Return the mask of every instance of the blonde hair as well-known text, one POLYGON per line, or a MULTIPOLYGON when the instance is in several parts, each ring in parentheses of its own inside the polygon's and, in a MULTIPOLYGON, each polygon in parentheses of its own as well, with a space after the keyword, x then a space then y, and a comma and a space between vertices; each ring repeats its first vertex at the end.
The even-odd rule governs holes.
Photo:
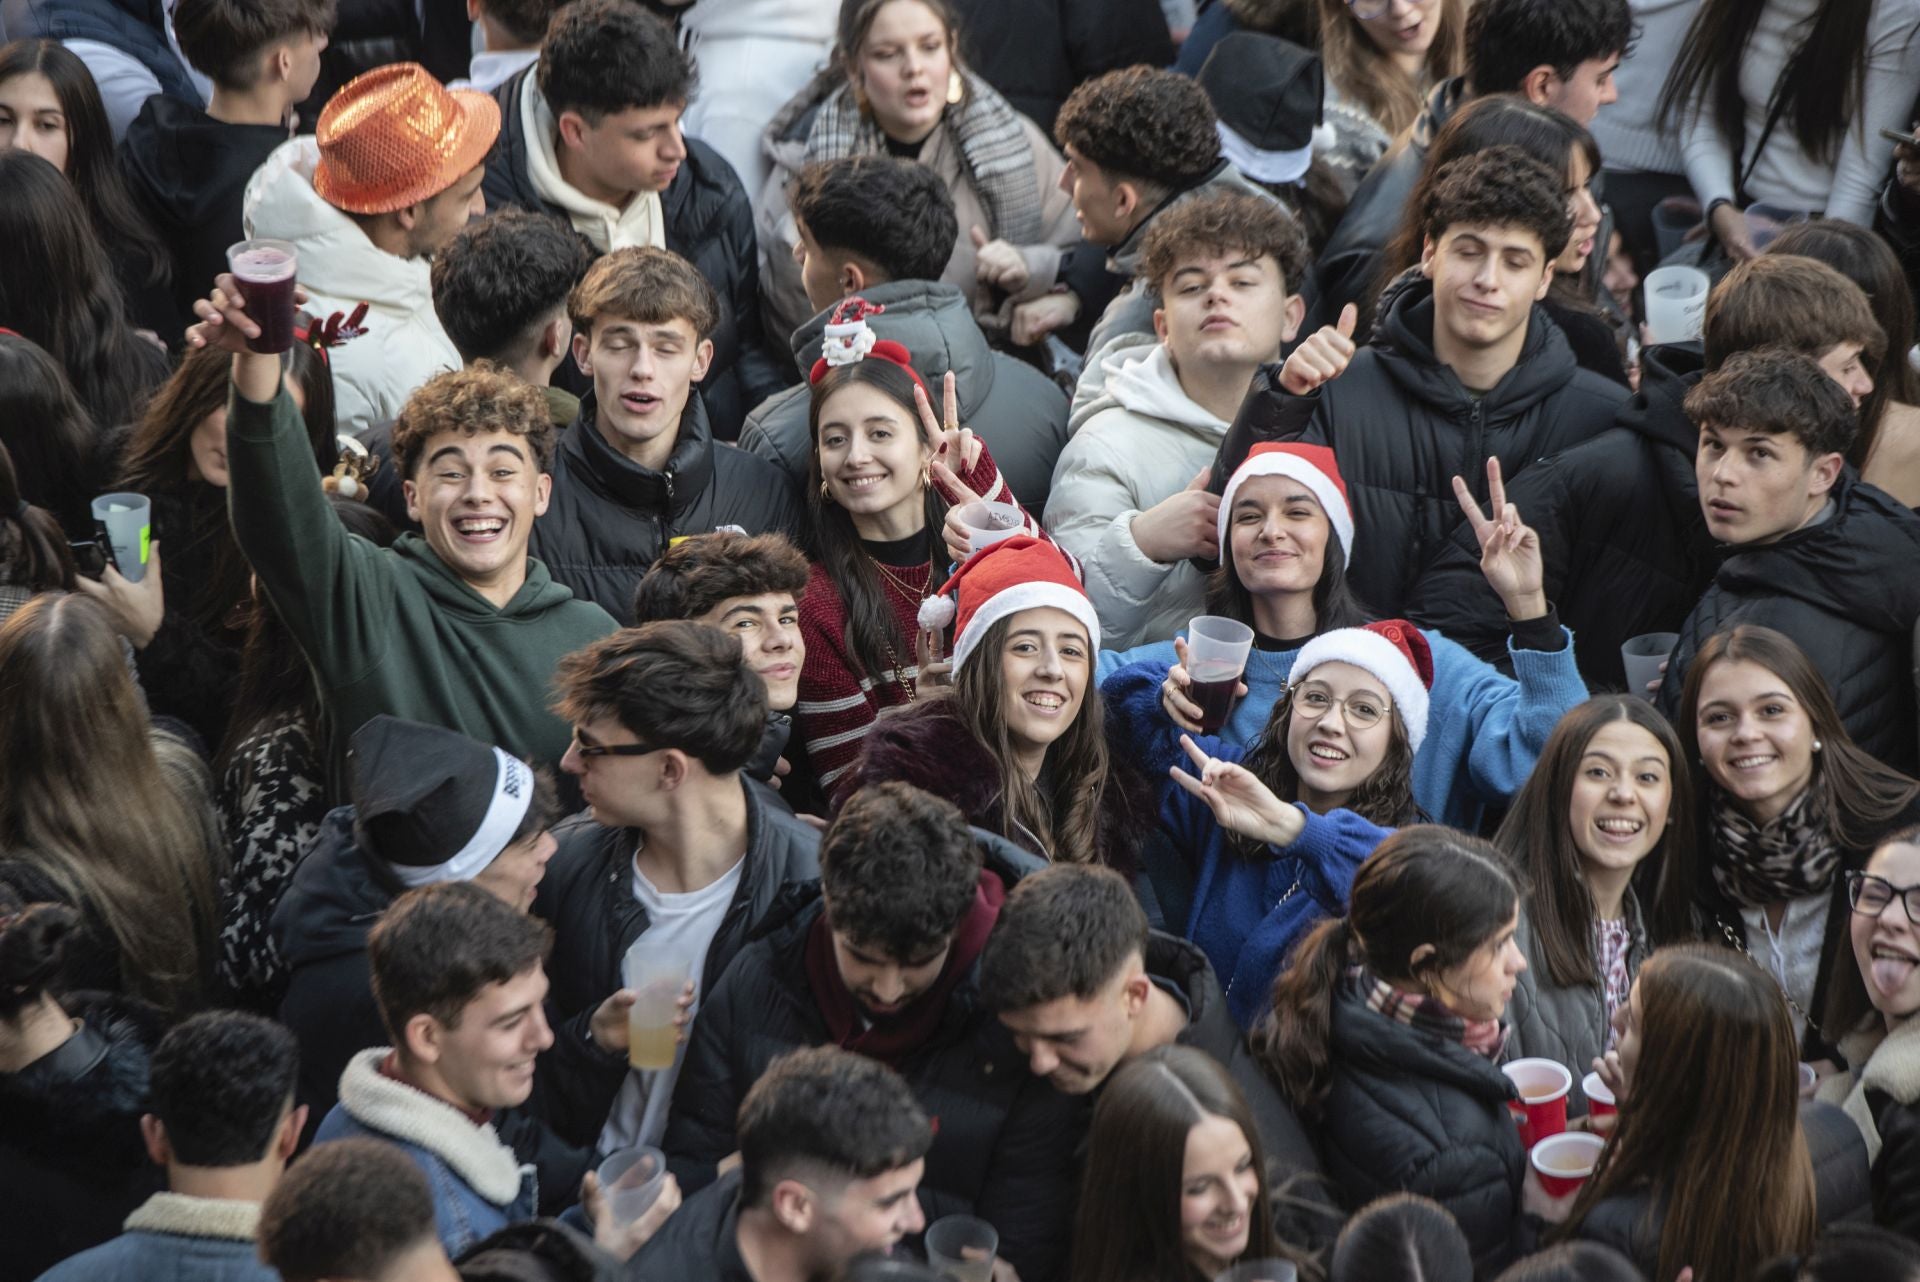
MULTIPOLYGON (((1322 56, 1326 77, 1342 96, 1362 106, 1391 137, 1399 135, 1414 123, 1423 106, 1423 86, 1407 75, 1373 41, 1350 11, 1346 0, 1319 0, 1322 56)), ((1467 0, 1434 0, 1443 7, 1439 28, 1425 58, 1425 73, 1431 84, 1463 72, 1467 0)))

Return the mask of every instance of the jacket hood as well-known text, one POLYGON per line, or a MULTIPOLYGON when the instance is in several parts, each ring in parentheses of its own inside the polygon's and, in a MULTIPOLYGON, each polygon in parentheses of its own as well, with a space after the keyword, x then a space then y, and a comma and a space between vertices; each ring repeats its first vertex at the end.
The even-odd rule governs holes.
POLYGON ((1641 350, 1642 373, 1639 391, 1617 412, 1616 423, 1653 441, 1684 453, 1690 471, 1697 447, 1698 431, 1682 409, 1684 398, 1704 373, 1704 350, 1698 341, 1648 346, 1641 350))
POLYGON ((1920 517, 1875 487, 1862 485, 1848 466, 1831 492, 1835 509, 1827 520, 1750 551, 1734 550, 1722 564, 1715 581, 1728 592, 1750 596, 1790 596, 1865 629, 1906 636, 1920 612, 1920 576, 1911 572, 1920 562, 1920 517))
MULTIPOLYGON (((1374 341, 1371 346, 1384 369, 1408 395, 1427 404, 1448 420, 1469 417, 1476 404, 1451 368, 1441 363, 1433 348, 1434 318, 1433 283, 1412 267, 1387 286, 1379 299, 1374 341)), ((1571 382, 1579 366, 1565 336, 1544 309, 1536 303, 1531 309, 1525 341, 1517 364, 1477 403, 1489 424, 1521 415, 1571 382)))
MULTIPOLYGON (((886 310, 869 319, 877 336, 901 343, 911 353, 913 366, 932 387, 950 370, 955 374, 961 422, 973 421, 994 390, 994 356, 964 294, 955 286, 938 282, 906 280, 891 282, 862 291, 861 297, 886 310)), ((816 314, 791 336, 791 348, 803 377, 821 355, 829 311, 816 314)))
POLYGON ((369 931, 402 887, 384 867, 358 847, 353 831, 353 809, 343 805, 329 812, 272 916, 272 933, 283 960, 291 968, 306 966, 340 956, 364 951, 369 931))
POLYGON ((1077 431, 1097 413, 1117 407, 1137 416, 1154 419, 1195 436, 1208 450, 1217 449, 1229 425, 1189 398, 1180 383, 1164 342, 1149 342, 1113 349, 1101 365, 1106 378, 1101 394, 1080 407, 1071 417, 1069 431, 1077 431))
POLYGON ((714 441, 704 402, 697 388, 691 389, 678 426, 675 445, 664 470, 658 471, 636 464, 614 449, 597 428, 597 396, 591 389, 580 399, 580 410, 569 430, 563 434, 559 447, 569 462, 569 481, 583 484, 613 503, 651 515, 666 514, 677 517, 693 505, 714 480, 714 441))
POLYGON ((163 93, 148 98, 127 132, 119 156, 151 209, 176 231, 192 229, 214 217, 236 185, 245 183, 266 156, 287 140, 287 130, 276 126, 227 124, 213 119, 201 108, 163 93))
POLYGON ((164 1031, 164 1019, 157 1010, 133 999, 97 992, 70 993, 62 1003, 68 1014, 83 1021, 83 1029, 63 1045, 17 1073, 0 1073, 0 1140, 65 1166, 77 1162, 91 1169, 92 1176, 138 1168, 147 1161, 137 1122, 146 1104, 152 1053, 164 1031))
POLYGON ((469 622, 482 623, 530 618, 573 600, 572 590, 554 581, 544 563, 529 555, 526 581, 515 597, 498 609, 481 596, 435 553, 422 535, 409 532, 401 534, 391 547, 409 566, 437 606, 469 622))
POLYGON ((1206 1052, 1225 1065, 1244 1041, 1244 1035, 1228 1011, 1225 995, 1204 952, 1191 941, 1155 930, 1149 934, 1145 966, 1150 977, 1164 981, 1180 990, 1188 1005, 1190 1017, 1188 1027, 1178 1040, 1206 1052))
POLYGON ((1417 1076, 1434 1080, 1473 1095, 1500 1102, 1516 1096, 1514 1087, 1495 1065, 1477 1053, 1373 1011, 1344 982, 1332 1005, 1330 1042, 1337 1058, 1368 1074, 1391 1077, 1417 1076))
MULTIPOLYGON (((1197 195, 1230 192, 1275 200, 1272 194, 1242 176, 1228 160, 1220 159, 1212 171, 1197 184, 1170 197, 1131 230, 1109 256, 1109 267, 1117 274, 1133 276, 1138 268, 1147 232, 1156 216, 1197 195)), ((1288 282, 1289 286, 1297 289, 1300 282, 1288 282)))
POLYGON ((831 64, 817 72, 807 84, 774 114, 762 134, 762 151, 776 170, 797 173, 805 164, 807 143, 814 120, 822 106, 833 93, 847 86, 846 75, 831 64))

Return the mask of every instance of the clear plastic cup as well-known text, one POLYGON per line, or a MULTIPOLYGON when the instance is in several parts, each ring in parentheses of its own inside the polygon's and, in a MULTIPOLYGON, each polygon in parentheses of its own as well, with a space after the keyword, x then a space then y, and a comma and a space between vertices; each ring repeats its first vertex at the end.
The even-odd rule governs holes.
POLYGON ((1016 505, 980 500, 963 505, 956 514, 957 518, 968 530, 970 552, 976 553, 989 546, 1024 533, 1024 515, 1016 505))
POLYGON ((1199 728, 1203 734, 1216 734, 1227 722, 1236 698, 1236 688, 1244 671, 1254 638, 1254 629, 1235 620, 1221 616, 1197 616, 1190 620, 1187 633, 1187 668, 1190 681, 1189 696, 1203 710, 1199 728))
POLYGON ((113 565, 128 581, 137 583, 144 579, 150 555, 151 537, 151 503, 147 496, 130 492, 118 492, 102 495, 93 500, 92 511, 100 543, 110 549, 113 565))
POLYGON ((610 1216, 618 1224, 628 1224, 638 1219, 657 1199, 664 1186, 667 1170, 664 1154, 659 1149, 649 1146, 638 1146, 617 1151, 606 1158, 598 1168, 597 1177, 610 1216))
POLYGON ((1257 1259, 1240 1261, 1218 1275, 1213 1282, 1297 1282, 1298 1268, 1290 1261, 1278 1259, 1257 1259))
POLYGON ((1662 680, 1661 666, 1668 658, 1679 639, 1677 632, 1643 634, 1630 639, 1622 645, 1621 654, 1625 674, 1627 693, 1651 699, 1652 694, 1647 687, 1662 680))
POLYGON ((1643 286, 1648 329, 1653 343, 1674 343, 1699 339, 1703 333, 1706 302, 1711 283, 1707 274, 1693 267, 1670 266, 1654 269, 1645 279, 1643 286))
POLYGON ((997 1230, 986 1221, 967 1215, 950 1215, 938 1220, 927 1229, 923 1239, 930 1267, 956 1282, 991 1282, 994 1261, 998 1244, 997 1230))
POLYGON ((229 268, 243 294, 247 316, 260 328, 259 336, 246 341, 250 351, 268 354, 286 352, 294 342, 295 291, 298 261, 296 247, 287 241, 256 239, 236 243, 227 249, 229 268))
POLYGON ((678 1000, 689 979, 689 966, 684 956, 649 940, 644 935, 628 949, 623 965, 626 986, 634 990, 637 998, 629 1013, 629 1066, 639 1070, 657 1070, 672 1067, 676 1052, 676 1033, 673 1022, 678 1012, 678 1000))

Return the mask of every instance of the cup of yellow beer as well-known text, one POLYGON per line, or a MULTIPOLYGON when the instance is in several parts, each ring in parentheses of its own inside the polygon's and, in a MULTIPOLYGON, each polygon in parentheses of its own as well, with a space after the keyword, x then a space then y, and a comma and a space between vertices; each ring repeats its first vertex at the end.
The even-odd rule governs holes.
POLYGON ((676 1043, 674 1023, 678 999, 690 978, 688 961, 682 952, 650 942, 643 936, 628 949, 623 967, 626 986, 637 994, 629 1015, 629 1058, 632 1069, 655 1070, 670 1068, 675 1061, 676 1043))

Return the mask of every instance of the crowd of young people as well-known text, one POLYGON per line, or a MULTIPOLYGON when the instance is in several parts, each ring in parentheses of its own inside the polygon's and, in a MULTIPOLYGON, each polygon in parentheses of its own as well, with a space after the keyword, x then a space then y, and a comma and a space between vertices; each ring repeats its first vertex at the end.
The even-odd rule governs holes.
POLYGON ((1000 0, 176 0, 0 0, 0 281, 0 1185, 0 1282, 612 1278, 798 1282, 935 1277, 955 1225, 985 1231, 994 1282, 1920 1279, 1920 438, 1920 131, 1920 2, 1903 0, 1063 0, 1042 17, 1000 0), (1640 278, 1663 260, 1709 278, 1693 337, 1653 331, 1640 278), (296 258, 292 337, 273 291, 234 274, 227 248, 253 239, 296 258), (1213 670, 1199 620, 1251 637, 1238 675, 1213 670), (613 1172, 630 1156, 656 1173, 641 1210, 613 1172), (95 497, 150 510, 130 543, 95 497))

